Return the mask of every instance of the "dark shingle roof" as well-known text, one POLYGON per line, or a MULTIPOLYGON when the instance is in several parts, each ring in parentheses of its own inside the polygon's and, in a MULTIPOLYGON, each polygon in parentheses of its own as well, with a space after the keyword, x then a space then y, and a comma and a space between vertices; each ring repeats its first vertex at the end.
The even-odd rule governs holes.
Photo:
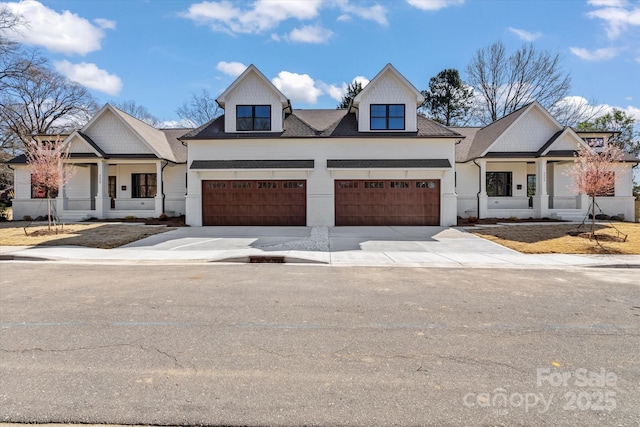
POLYGON ((346 159, 342 160, 327 160, 327 168, 450 168, 451 165, 448 159, 346 159))
POLYGON ((189 169, 314 169, 314 160, 193 160, 189 169))
POLYGON ((355 114, 350 114, 345 108, 335 110, 295 110, 290 114, 286 115, 283 123, 284 131, 279 133, 273 132, 227 133, 224 129, 224 115, 189 133, 180 138, 183 140, 196 139, 230 139, 259 138, 266 139, 271 138, 344 137, 363 137, 406 138, 415 137, 462 138, 460 134, 418 114, 417 119, 418 128, 417 132, 359 132, 355 114))
MULTIPOLYGON (((473 135, 473 138, 469 138, 456 146, 456 161, 461 162, 466 162, 481 157, 484 152, 528 109, 531 104, 528 104, 508 115, 482 128, 476 130, 473 135)), ((459 131, 466 128, 452 128, 459 131)), ((476 128, 467 128, 471 130, 476 128)))
POLYGON ((181 137, 187 132, 191 130, 187 128, 172 128, 170 129, 161 129, 165 136, 172 152, 176 163, 185 163, 187 160, 187 147, 178 139, 181 137))

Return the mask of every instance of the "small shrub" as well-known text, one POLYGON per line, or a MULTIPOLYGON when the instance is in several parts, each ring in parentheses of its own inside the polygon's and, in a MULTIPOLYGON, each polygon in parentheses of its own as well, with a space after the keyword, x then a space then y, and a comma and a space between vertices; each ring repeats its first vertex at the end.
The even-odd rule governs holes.
POLYGON ((130 216, 126 216, 125 215, 124 220, 129 221, 133 221, 137 218, 135 216, 129 215, 130 216))
POLYGON ((168 217, 167 215, 163 213, 164 214, 162 214, 157 218, 161 221, 168 221, 168 217))
POLYGON ((468 219, 468 222, 473 224, 478 222, 478 218, 474 216, 470 216, 468 219))
POLYGON ((508 222, 509 221, 513 222, 518 221, 518 218, 514 216, 512 216, 508 218, 508 222))
POLYGON ((33 220, 33 218, 29 215, 24 215, 22 219, 24 220, 22 221, 32 222, 33 220))

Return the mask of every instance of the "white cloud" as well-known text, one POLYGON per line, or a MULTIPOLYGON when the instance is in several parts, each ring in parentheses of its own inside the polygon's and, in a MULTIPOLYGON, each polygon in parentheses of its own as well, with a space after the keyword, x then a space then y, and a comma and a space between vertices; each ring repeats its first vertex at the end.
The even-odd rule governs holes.
POLYGON ((603 61, 611 59, 617 56, 618 52, 617 48, 602 48, 593 50, 589 50, 584 48, 570 47, 571 52, 575 55, 584 60, 591 61, 603 61))
POLYGON ((239 62, 230 62, 220 61, 216 66, 217 70, 234 77, 238 76, 244 72, 247 66, 239 62))
POLYGON ((381 25, 388 26, 388 21, 386 15, 388 10, 383 6, 376 4, 369 7, 351 4, 348 0, 342 0, 338 2, 338 6, 344 14, 338 17, 338 21, 343 21, 350 20, 352 14, 366 20, 370 20, 376 22, 381 25))
POLYGON ((293 102, 297 102, 309 104, 316 104, 318 96, 322 95, 322 91, 317 87, 315 81, 307 74, 299 74, 286 71, 281 71, 277 76, 272 79, 272 83, 293 102))
MULTIPOLYGON (((330 96, 333 99, 340 102, 345 94, 347 93, 348 85, 345 81, 340 85, 331 84, 327 84, 323 82, 318 82, 317 86, 326 94, 330 96)), ((361 76, 356 76, 351 83, 360 82, 363 88, 369 83, 369 79, 365 77, 361 76)))
POLYGON ((4 3, 14 13, 21 15, 28 24, 15 33, 6 34, 17 41, 32 45, 42 46, 51 51, 67 54, 76 54, 85 55, 101 48, 101 41, 104 36, 104 29, 115 29, 115 22, 102 19, 94 20, 98 26, 94 26, 90 21, 66 10, 60 13, 43 5, 39 1, 27 0, 17 3, 4 3))
POLYGON ((579 96, 568 96, 557 102, 557 106, 561 109, 564 107, 569 106, 573 107, 576 111, 579 110, 583 112, 585 117, 591 119, 612 112, 614 108, 623 111, 637 121, 640 121, 640 108, 630 105, 626 107, 614 106, 607 104, 591 104, 586 98, 579 96))
MULTIPOLYGON (((218 1, 204 1, 192 4, 181 16, 201 25, 207 25, 214 31, 225 32, 232 35, 237 34, 259 34, 275 29, 283 22, 290 19, 301 21, 307 21, 319 17, 320 8, 327 7, 338 8, 342 13, 336 20, 341 21, 349 21, 354 16, 359 18, 376 22, 382 25, 388 25, 386 7, 378 4, 367 6, 353 4, 348 0, 306 0, 302 1, 286 0, 256 0, 248 6, 227 0, 218 1)), ((270 35, 271 39, 278 41, 284 38, 274 33, 270 35)), ((458 3, 464 0, 436 0, 439 2, 451 2, 458 3)), ((300 29, 292 37, 297 37, 300 29)))
POLYGON ((451 6, 460 5, 464 4, 464 0, 406 0, 408 4, 419 9, 424 10, 437 10, 451 6))
POLYGON ((604 22, 607 35, 610 39, 616 39, 622 35, 629 27, 635 27, 640 26, 640 6, 630 6, 625 2, 617 1, 607 2, 603 0, 598 0, 589 2, 592 6, 601 7, 586 14, 588 17, 600 19, 604 22))
POLYGON ((275 28, 283 21, 289 19, 306 20, 314 18, 318 15, 318 10, 321 5, 321 0, 290 1, 286 0, 257 0, 252 4, 252 8, 244 10, 236 7, 236 3, 224 0, 222 1, 208 1, 192 4, 186 12, 182 13, 183 17, 190 19, 197 23, 209 25, 212 30, 233 33, 260 33, 275 28))
POLYGON ((115 30, 116 28, 116 22, 114 21, 101 18, 96 18, 98 19, 94 19, 94 21, 100 28, 105 29, 115 30))
POLYGON ((588 0, 587 3, 593 6, 603 6, 620 7, 624 6, 627 4, 627 0, 588 0))
POLYGON ((333 32, 327 29, 323 28, 319 26, 305 26, 301 28, 296 28, 292 30, 288 37, 289 40, 293 42, 308 43, 325 43, 333 36, 333 32))
POLYGON ((70 80, 92 89, 111 95, 118 95, 122 88, 122 82, 119 77, 97 67, 95 64, 82 62, 77 64, 73 64, 66 60, 53 62, 56 70, 65 76, 70 80))
POLYGON ((511 27, 507 27, 509 31, 515 34, 522 40, 529 42, 535 41, 536 39, 540 38, 542 34, 539 32, 532 33, 524 30, 511 27))

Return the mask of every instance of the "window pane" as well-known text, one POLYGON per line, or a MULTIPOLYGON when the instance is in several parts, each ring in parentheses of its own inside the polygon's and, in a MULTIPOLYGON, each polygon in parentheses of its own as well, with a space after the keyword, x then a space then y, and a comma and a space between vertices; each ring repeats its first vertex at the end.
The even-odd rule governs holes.
POLYGON ((387 112, 386 111, 386 105, 380 105, 372 104, 371 107, 371 117, 386 117, 387 112))
POLYGON ((247 118, 238 118, 237 121, 237 130, 241 130, 244 131, 249 130, 253 130, 253 121, 251 117, 247 118))
POLYGON ((255 130, 270 130, 271 124, 270 118, 260 118, 256 117, 254 121, 255 125, 254 131, 255 130))
POLYGON ((271 114, 270 113, 270 106, 255 106, 255 116, 258 117, 266 118, 270 118, 271 114))
POLYGON ((388 129, 404 129, 404 118, 389 118, 389 125, 388 129))
POLYGON ((245 118, 248 117, 252 117, 252 106, 237 106, 237 117, 241 117, 245 118))
POLYGON ((390 105, 389 108, 389 116, 392 117, 404 117, 404 105, 390 105))
POLYGON ((386 119, 384 118, 373 118, 372 116, 371 121, 371 129, 374 130, 382 130, 386 129, 386 119))

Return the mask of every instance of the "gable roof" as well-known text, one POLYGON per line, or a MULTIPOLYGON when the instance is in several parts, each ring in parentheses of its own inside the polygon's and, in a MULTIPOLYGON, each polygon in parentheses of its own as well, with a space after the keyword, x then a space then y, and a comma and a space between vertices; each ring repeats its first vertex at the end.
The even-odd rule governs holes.
POLYGON ((371 138, 464 138, 459 133, 420 115, 417 120, 418 128, 417 132, 359 132, 355 115, 346 109, 326 110, 294 110, 285 116, 282 132, 278 133, 271 132, 231 133, 225 132, 224 123, 224 115, 184 135, 180 139, 184 141, 210 139, 249 139, 262 138, 266 139, 279 138, 346 138, 350 137, 371 138))
POLYGON ((420 91, 410 82, 389 62, 352 100, 352 106, 357 106, 361 101, 363 96, 364 96, 375 86, 376 82, 386 74, 391 74, 401 81, 406 87, 416 95, 416 100, 417 106, 421 105, 424 101, 424 97, 420 91))
MULTIPOLYGON (((89 145, 102 157, 107 158, 120 155, 120 153, 113 153, 109 152, 94 142, 88 134, 92 126, 107 112, 111 112, 117 119, 121 120, 130 131, 144 144, 149 148, 155 157, 176 163, 185 163, 187 157, 186 148, 180 142, 178 138, 188 130, 184 129, 176 129, 160 130, 107 103, 97 112, 81 130, 76 131, 65 139, 65 143, 69 142, 72 138, 77 136, 83 140, 89 145)), ((148 153, 140 153, 141 158, 148 158, 148 153)), ((130 155, 134 159, 137 155, 130 155)))
POLYGON ((288 107, 290 110, 290 101, 272 82, 261 73, 255 65, 251 64, 234 80, 230 86, 226 88, 216 100, 216 101, 221 108, 225 109, 225 98, 244 80, 251 74, 254 74, 268 86, 278 97, 283 107, 288 107))
MULTIPOLYGON (((530 103, 494 122, 482 128, 451 128, 463 134, 468 137, 460 144, 456 145, 456 161, 461 162, 465 162, 473 160, 477 158, 484 157, 494 144, 511 128, 528 113, 532 110, 536 109, 541 112, 556 125, 559 129, 563 129, 556 119, 551 116, 547 110, 536 101, 530 103)), ((550 143, 546 140, 545 143, 550 143)))
POLYGON ((553 152, 551 150, 558 140, 559 141, 563 136, 568 136, 573 139, 577 145, 580 145, 585 148, 590 149, 583 139, 578 136, 570 127, 566 127, 561 130, 557 132, 540 148, 536 154, 537 157, 548 155, 553 152))

